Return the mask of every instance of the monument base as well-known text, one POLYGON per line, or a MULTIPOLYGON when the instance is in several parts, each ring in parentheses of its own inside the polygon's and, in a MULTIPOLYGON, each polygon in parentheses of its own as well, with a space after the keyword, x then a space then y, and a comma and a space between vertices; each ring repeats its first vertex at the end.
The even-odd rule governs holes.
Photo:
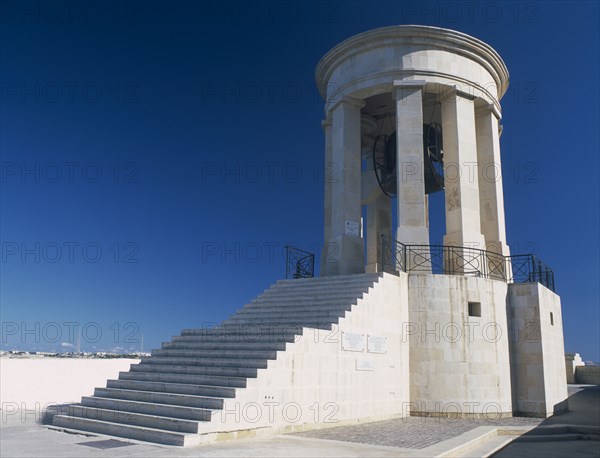
POLYGON ((407 416, 501 418, 515 413, 544 417, 566 407, 566 381, 559 297, 538 283, 507 285, 504 281, 455 275, 409 274, 363 274, 280 281, 215 329, 187 329, 112 381, 53 420, 55 426, 161 443, 184 446, 221 440, 331 427, 407 416))

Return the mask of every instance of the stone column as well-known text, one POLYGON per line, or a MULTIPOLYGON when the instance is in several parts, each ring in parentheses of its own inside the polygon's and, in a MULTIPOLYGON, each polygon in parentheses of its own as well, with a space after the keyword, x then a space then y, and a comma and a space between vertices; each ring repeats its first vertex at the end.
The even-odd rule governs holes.
POLYGON ((331 237, 332 195, 333 168, 332 151, 332 136, 331 132, 332 128, 332 122, 329 117, 321 122, 325 139, 325 149, 324 180, 324 241, 327 242, 331 237))
POLYGON ((484 236, 487 250, 505 255, 510 254, 506 241, 506 235, 503 192, 498 124, 500 116, 492 105, 487 105, 476 110, 477 153, 479 170, 479 185, 481 229, 484 236))
POLYGON ((361 229, 361 110, 364 105, 364 101, 346 97, 335 104, 330 111, 332 120, 331 129, 331 156, 332 160, 331 187, 331 229, 324 248, 321 274, 325 276, 364 273, 364 250, 361 229))
MULTIPOLYGON (((431 273, 431 264, 429 248, 429 235, 424 178, 423 145, 423 89, 426 81, 394 81, 394 97, 396 101, 397 165, 397 217, 396 240, 404 245, 426 245, 422 247, 408 247, 406 253, 395 255, 394 259, 404 259, 406 263, 404 270, 414 272, 431 273)), ((396 251, 400 248, 396 246, 392 249, 396 251)), ((400 271, 402 266, 395 266, 400 271)))
POLYGON ((390 239, 391 235, 392 215, 391 211, 390 198, 382 194, 367 206, 367 259, 366 272, 382 272, 381 260, 382 252, 381 239, 381 235, 384 234, 390 239))
MULTIPOLYGON (((445 92, 441 103, 444 156, 446 231, 444 238, 444 245, 485 249, 485 241, 481 231, 481 224, 479 194, 479 182, 477 170, 477 148, 474 100, 468 95, 451 88, 445 92)), ((460 272, 478 274, 486 269, 479 257, 475 258, 466 250, 463 252, 456 251, 457 256, 445 258, 446 268, 456 273, 460 272)))
POLYGON ((480 207, 480 218, 481 230, 484 236, 486 249, 491 254, 486 254, 488 261, 488 272, 492 278, 508 281, 512 276, 510 263, 505 257, 511 255, 506 240, 506 235, 499 137, 499 123, 500 115, 492 104, 488 104, 476 109, 476 126, 480 207))
POLYGON ((394 81, 394 95, 396 102, 397 130, 397 217, 396 240, 402 243, 409 244, 429 245, 429 232, 427 224, 426 203, 424 184, 423 141, 423 106, 422 102, 424 81, 394 81))

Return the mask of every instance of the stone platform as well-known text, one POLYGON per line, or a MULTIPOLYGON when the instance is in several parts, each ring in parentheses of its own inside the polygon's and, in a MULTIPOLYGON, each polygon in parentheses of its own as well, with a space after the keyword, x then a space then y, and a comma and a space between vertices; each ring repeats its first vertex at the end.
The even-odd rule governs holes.
POLYGON ((88 456, 107 457, 156 457, 179 456, 228 457, 237 456, 338 457, 449 456, 478 457, 487 456, 528 458, 533 456, 558 457, 570 456, 576 458, 598 456, 599 441, 581 439, 539 434, 545 428, 559 425, 568 425, 600 429, 600 386, 569 386, 571 411, 545 419, 504 419, 484 425, 468 420, 430 419, 403 419, 296 434, 279 435, 266 439, 246 439, 190 448, 177 448, 109 437, 95 434, 66 434, 58 428, 37 424, 31 415, 25 418, 17 414, 5 417, 0 425, 0 457, 25 456, 72 457, 88 456), (521 441, 518 435, 527 431, 526 437, 538 437, 535 441, 521 441), (505 434, 490 433, 493 428, 505 434), (406 442, 400 443, 402 436, 406 442))
POLYGON ((399 417, 408 400, 408 345, 401 345, 401 323, 408 320, 407 276, 360 274, 355 275, 280 281, 215 329, 187 329, 137 364, 104 387, 95 388, 94 395, 83 397, 81 403, 54 417, 54 426, 165 444, 190 446, 215 441, 318 428, 399 417))

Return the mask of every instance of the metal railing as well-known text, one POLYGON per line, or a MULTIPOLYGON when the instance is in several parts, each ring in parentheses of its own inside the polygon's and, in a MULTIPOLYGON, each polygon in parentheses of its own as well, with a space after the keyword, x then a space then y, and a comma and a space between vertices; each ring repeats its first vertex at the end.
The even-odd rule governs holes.
POLYGON ((291 246, 286 245, 286 279, 309 278, 314 277, 314 260, 315 258, 314 254, 291 246))
POLYGON ((402 243, 382 235, 381 248, 381 265, 382 271, 396 274, 400 271, 407 272, 419 272, 437 274, 473 276, 495 279, 513 283, 526 282, 538 282, 554 291, 554 272, 540 260, 532 254, 505 256, 501 254, 476 248, 438 245, 410 245, 402 243))
POLYGON ((539 282, 553 291, 555 290, 554 273, 552 269, 535 256, 532 254, 527 254, 523 255, 518 255, 508 256, 512 274, 512 281, 516 283, 523 282, 539 282))

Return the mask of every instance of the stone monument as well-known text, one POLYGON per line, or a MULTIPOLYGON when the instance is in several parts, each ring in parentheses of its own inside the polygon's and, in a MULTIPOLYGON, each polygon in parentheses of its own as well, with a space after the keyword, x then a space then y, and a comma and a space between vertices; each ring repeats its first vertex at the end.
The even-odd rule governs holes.
MULTIPOLYGON (((347 39, 324 55, 316 69, 317 84, 325 100, 325 153, 326 161, 324 250, 320 278, 282 279, 215 329, 187 329, 137 364, 52 420, 55 426, 175 445, 191 445, 225 439, 336 426, 415 415, 428 416, 547 416, 568 408, 560 297, 554 293, 554 272, 532 255, 512 255, 506 242, 502 182, 496 178, 500 170, 501 99, 508 86, 508 72, 500 56, 488 45, 461 32, 425 26, 394 26, 372 30, 347 39), (441 246, 430 243, 427 200, 434 192, 444 192, 446 232, 441 246)), ((306 270, 299 265, 290 270, 301 277, 306 270)))
POLYGON ((318 88, 326 101, 324 122, 326 161, 330 168, 325 188, 325 247, 321 275, 337 275, 379 271, 380 235, 385 233, 404 243, 430 245, 426 185, 429 157, 424 157, 423 126, 440 125, 443 148, 443 175, 445 183, 446 227, 443 245, 468 246, 510 255, 506 240, 501 174, 500 143, 501 99, 508 87, 508 70, 500 57, 490 46, 470 36, 450 30, 418 26, 403 26, 377 29, 353 37, 336 46, 321 59, 316 70, 318 88), (377 138, 394 136, 395 184, 397 223, 392 229, 392 203, 376 183, 373 167, 373 151, 386 145, 377 138), (366 206, 366 261, 360 233, 362 206, 366 206))

